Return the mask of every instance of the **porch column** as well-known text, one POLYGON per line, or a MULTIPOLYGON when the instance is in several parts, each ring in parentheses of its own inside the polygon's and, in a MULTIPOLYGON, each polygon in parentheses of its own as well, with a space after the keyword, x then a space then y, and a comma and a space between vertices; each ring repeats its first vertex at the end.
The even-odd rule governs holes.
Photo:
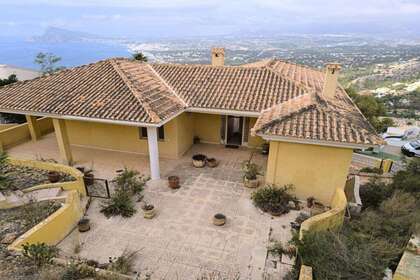
POLYGON ((151 174, 151 178, 152 180, 156 180, 160 179, 160 170, 159 161, 158 140, 158 131, 156 127, 147 127, 148 148, 149 152, 149 161, 151 174))
POLYGON ((40 139, 41 135, 41 131, 39 125, 35 116, 25 115, 27 122, 31 138, 34 142, 40 139))
POLYGON ((56 137, 60 153, 61 160, 66 164, 71 164, 73 161, 70 145, 66 128, 65 121, 61 119, 53 119, 53 124, 56 137))

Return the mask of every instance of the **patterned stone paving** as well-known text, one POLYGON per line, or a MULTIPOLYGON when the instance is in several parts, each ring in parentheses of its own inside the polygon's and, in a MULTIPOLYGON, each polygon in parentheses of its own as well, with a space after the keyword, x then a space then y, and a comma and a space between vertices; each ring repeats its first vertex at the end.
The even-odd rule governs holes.
MULTIPOLYGON (((153 279, 177 279, 194 280, 204 273, 214 271, 223 275, 229 275, 231 280, 236 274, 242 279, 282 279, 272 277, 282 275, 284 271, 276 265, 277 269, 273 269, 271 261, 266 265, 268 238, 275 232, 279 239, 289 240, 289 223, 297 214, 296 210, 277 219, 261 212, 253 206, 250 197, 252 190, 244 188, 241 182, 240 162, 249 157, 249 152, 239 151, 228 151, 223 155, 214 150, 214 154, 221 159, 220 165, 214 169, 206 167, 201 169, 192 168, 190 160, 182 160, 164 175, 177 174, 181 179, 181 189, 171 191, 164 180, 149 183, 144 192, 146 201, 154 204, 158 211, 157 216, 151 220, 144 219, 138 202, 136 206, 139 212, 127 220, 119 217, 106 218, 99 212, 100 200, 94 199, 87 213, 92 222, 92 228, 89 232, 80 234, 76 230, 59 245, 64 255, 73 255, 76 244, 82 244, 79 256, 83 258, 94 259, 100 262, 107 262, 110 256, 119 256, 125 249, 139 250, 135 268, 140 274, 151 273, 153 279), (212 215, 221 212, 227 216, 227 224, 221 227, 214 226, 211 222, 212 215)), ((258 155, 255 161, 265 161, 263 157, 258 155)))

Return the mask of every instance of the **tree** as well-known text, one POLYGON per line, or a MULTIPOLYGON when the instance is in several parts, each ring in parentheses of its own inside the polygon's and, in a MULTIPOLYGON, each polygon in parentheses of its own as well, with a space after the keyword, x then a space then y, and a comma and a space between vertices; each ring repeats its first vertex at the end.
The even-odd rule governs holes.
POLYGON ((148 60, 148 58, 141 52, 137 52, 133 54, 133 59, 139 61, 143 62, 147 62, 148 60))
POLYGON ((37 54, 37 55, 34 62, 39 65, 43 74, 50 74, 60 70, 64 69, 64 67, 55 65, 60 61, 61 61, 61 57, 55 55, 51 53, 45 53, 41 52, 37 54))
POLYGON ((0 79, 0 86, 2 86, 6 85, 11 84, 18 81, 17 76, 14 74, 12 74, 5 79, 0 79))
POLYGON ((351 97, 364 116, 365 116, 377 131, 382 132, 386 131, 388 127, 393 125, 393 121, 389 118, 385 118, 381 120, 377 117, 382 116, 386 116, 386 108, 384 104, 377 98, 373 96, 369 95, 361 95, 357 94, 355 90, 351 87, 346 89, 347 94, 351 97))
MULTIPOLYGON (((22 123, 26 122, 26 120, 25 116, 16 114, 4 113, 0 113, 0 117, 10 123, 22 123)), ((11 74, 7 79, 0 79, 0 86, 4 86, 10 84, 12 84, 18 81, 17 77, 15 74, 11 74)))

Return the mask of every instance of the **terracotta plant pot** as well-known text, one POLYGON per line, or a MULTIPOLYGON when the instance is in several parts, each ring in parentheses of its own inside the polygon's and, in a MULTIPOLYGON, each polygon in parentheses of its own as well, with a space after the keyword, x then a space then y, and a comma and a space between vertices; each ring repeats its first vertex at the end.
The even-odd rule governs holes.
POLYGON ((156 214, 155 207, 153 205, 149 204, 144 206, 143 205, 142 209, 144 213, 144 218, 148 219, 152 219, 155 215, 156 214))
POLYGON ((58 182, 60 179, 60 174, 56 171, 49 171, 48 174, 48 178, 49 182, 54 183, 58 182))
POLYGON ((85 218, 81 219, 78 223, 78 228, 79 232, 86 232, 90 230, 90 220, 85 218))
POLYGON ((260 185, 260 181, 258 177, 255 179, 248 179, 245 177, 244 176, 243 182, 245 187, 250 188, 256 188, 260 185))
POLYGON ((206 161, 207 157, 205 155, 201 154, 197 154, 192 157, 193 165, 193 166, 197 168, 201 168, 205 166, 206 165, 206 161))
POLYGON ((307 200, 307 206, 308 208, 312 208, 314 204, 315 200, 315 198, 313 197, 308 197, 307 200))
POLYGON ((217 226, 221 226, 225 224, 226 222, 226 216, 220 213, 216 214, 215 214, 213 218, 213 224, 217 226))
POLYGON ((217 167, 219 163, 215 158, 208 158, 207 161, 207 165, 212 168, 217 167))
POLYGON ((174 189, 178 189, 180 187, 179 182, 179 177, 177 176, 169 176, 168 179, 168 184, 169 188, 174 189))
POLYGON ((86 186, 90 186, 94 184, 94 175, 91 173, 87 173, 89 174, 85 174, 84 177, 84 182, 86 186))

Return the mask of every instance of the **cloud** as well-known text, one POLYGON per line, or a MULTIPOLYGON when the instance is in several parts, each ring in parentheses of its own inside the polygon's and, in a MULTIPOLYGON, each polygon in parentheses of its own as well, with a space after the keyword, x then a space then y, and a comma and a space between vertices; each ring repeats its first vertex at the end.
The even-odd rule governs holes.
POLYGON ((106 0, 21 0, 2 4, 2 8, 9 12, 2 15, 2 22, 16 22, 16 27, 9 26, 9 32, 13 33, 13 28, 19 28, 20 21, 32 25, 31 32, 36 28, 40 29, 50 25, 105 35, 110 34, 123 36, 141 33, 154 35, 162 33, 193 34, 197 33, 206 34, 237 32, 268 29, 279 33, 295 32, 311 32, 321 25, 323 30, 330 28, 334 32, 352 32, 352 25, 358 25, 358 31, 375 26, 376 30, 386 30, 391 26, 396 26, 408 29, 416 29, 414 22, 420 12, 420 0, 258 0, 106 0))

